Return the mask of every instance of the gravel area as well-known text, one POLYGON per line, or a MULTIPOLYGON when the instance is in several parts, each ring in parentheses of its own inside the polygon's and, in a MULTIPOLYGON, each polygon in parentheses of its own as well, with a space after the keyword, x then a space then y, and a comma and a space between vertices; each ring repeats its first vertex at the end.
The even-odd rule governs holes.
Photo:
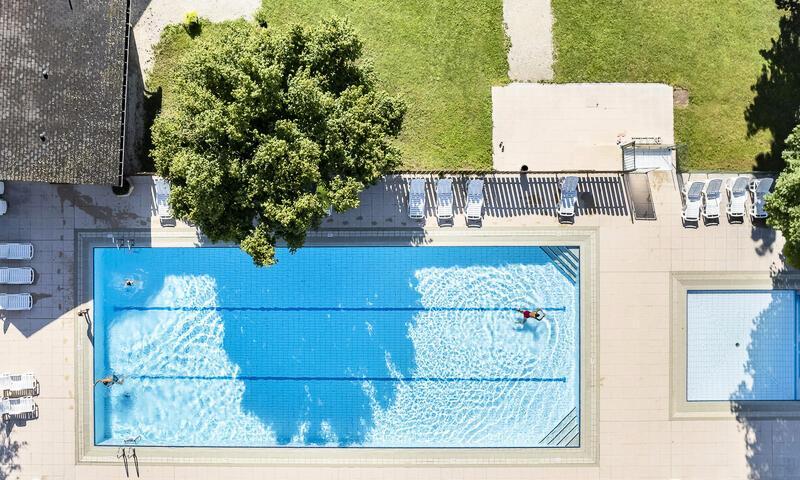
POLYGON ((553 79, 552 14, 550 0, 504 0, 504 20, 507 33, 511 41, 511 46, 508 57, 509 63, 509 77, 515 81, 527 81, 534 82, 553 79))
POLYGON ((142 72, 146 75, 152 65, 153 59, 153 48, 160 38, 161 32, 166 25, 181 22, 185 13, 194 10, 202 17, 215 21, 234 19, 242 17, 251 18, 253 14, 260 6, 262 0, 134 0, 132 7, 134 30, 134 39, 142 72))

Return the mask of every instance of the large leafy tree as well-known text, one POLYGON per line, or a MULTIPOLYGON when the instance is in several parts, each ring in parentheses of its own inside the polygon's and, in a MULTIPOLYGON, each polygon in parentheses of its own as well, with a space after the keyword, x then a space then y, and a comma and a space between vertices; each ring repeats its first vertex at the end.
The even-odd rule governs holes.
POLYGON ((797 126, 787 139, 785 148, 782 155, 786 165, 784 169, 778 178, 773 193, 767 197, 765 208, 769 214, 768 221, 769 225, 781 231, 786 241, 783 251, 787 260, 791 265, 800 268, 800 126, 797 126))
POLYGON ((399 164, 399 153, 390 141, 399 134, 405 110, 403 103, 379 88, 368 62, 362 60, 362 43, 347 22, 332 19, 311 27, 296 25, 282 34, 244 20, 226 25, 221 32, 200 40, 182 59, 175 80, 175 96, 153 124, 153 156, 158 173, 171 181, 170 205, 175 215, 196 224, 212 241, 237 241, 259 266, 274 263, 275 245, 281 238, 293 250, 303 246, 308 229, 318 227, 329 206, 340 212, 359 205, 359 192, 399 164))

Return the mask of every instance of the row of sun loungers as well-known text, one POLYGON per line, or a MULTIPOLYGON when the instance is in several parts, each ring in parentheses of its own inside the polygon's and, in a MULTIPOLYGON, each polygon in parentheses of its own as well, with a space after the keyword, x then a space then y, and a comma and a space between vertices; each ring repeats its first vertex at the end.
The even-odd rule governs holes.
MULTIPOLYGON (((453 180, 449 178, 443 178, 436 181, 436 216, 439 221, 450 221, 454 218, 453 207, 454 203, 453 180)), ((480 221, 482 217, 482 211, 484 202, 483 189, 484 180, 480 179, 474 179, 469 181, 467 188, 465 214, 467 221, 480 221)), ((426 205, 425 190, 426 179, 415 178, 409 181, 408 214, 411 219, 420 220, 425 218, 425 209, 426 205)))
MULTIPOLYGON (((767 213, 764 208, 765 199, 774 181, 770 178, 758 179, 750 179, 746 177, 739 177, 729 180, 725 187, 728 203, 725 213, 729 219, 743 219, 748 212, 752 219, 763 219, 767 217, 767 213), (751 204, 748 210, 747 201, 751 199, 751 204)), ((699 222, 701 217, 707 220, 714 220, 719 219, 721 212, 721 191, 723 182, 720 178, 707 181, 694 181, 685 185, 683 190, 684 200, 684 207, 681 216, 684 222, 699 222)))
POLYGON ((23 374, 0 374, 0 417, 4 423, 13 419, 27 420, 25 419, 33 419, 38 417, 38 407, 32 397, 38 396, 40 391, 40 386, 38 381, 33 374, 29 373, 23 374))
MULTIPOLYGON (((0 267, 0 284, 31 285, 35 278, 35 272, 33 268, 29 267, 0 267)), ((0 244, 0 260, 32 260, 34 253, 34 249, 32 244, 18 243, 8 243, 4 244, 0 244)), ((28 293, 10 294, 0 293, 0 311, 19 310, 28 310, 32 308, 33 302, 32 296, 28 293)))

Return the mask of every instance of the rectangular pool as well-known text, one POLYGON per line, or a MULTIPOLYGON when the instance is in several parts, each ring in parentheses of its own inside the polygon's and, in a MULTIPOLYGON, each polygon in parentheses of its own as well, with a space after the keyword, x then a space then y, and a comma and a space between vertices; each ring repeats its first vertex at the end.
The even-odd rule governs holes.
POLYGON ((798 293, 792 290, 689 290, 687 296, 687 401, 719 401, 742 400, 776 401, 797 400, 799 387, 797 366, 798 354, 798 293))
POLYGON ((551 247, 306 247, 293 254, 279 248, 277 266, 256 268, 249 257, 236 248, 94 248, 94 378, 118 375, 123 384, 94 387, 94 443, 100 445, 259 447, 390 447, 394 448, 467 447, 576 447, 580 446, 579 313, 578 248, 551 247), (516 308, 545 310, 545 320, 518 325, 516 308))

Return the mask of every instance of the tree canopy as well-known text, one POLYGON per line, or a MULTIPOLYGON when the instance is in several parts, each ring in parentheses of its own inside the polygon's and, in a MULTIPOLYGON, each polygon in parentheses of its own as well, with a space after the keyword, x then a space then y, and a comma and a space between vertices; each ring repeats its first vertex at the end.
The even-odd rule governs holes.
POLYGON ((783 251, 787 261, 794 266, 800 268, 800 125, 793 130, 786 141, 786 145, 782 155, 786 165, 776 182, 773 193, 767 197, 765 207, 769 215, 767 224, 781 231, 786 241, 783 251))
POLYGON ((302 246, 309 229, 318 227, 330 206, 339 212, 359 206, 359 193, 399 164, 400 156, 391 139, 399 134, 405 110, 403 102, 380 89, 368 62, 362 59, 363 45, 346 21, 328 20, 312 27, 296 25, 281 33, 250 22, 240 21, 227 24, 220 34, 200 39, 182 58, 175 79, 177 92, 169 107, 154 121, 152 154, 158 173, 171 182, 170 206, 177 217, 195 223, 210 240, 238 242, 259 266, 275 262, 275 244, 282 239, 292 251, 302 246))

